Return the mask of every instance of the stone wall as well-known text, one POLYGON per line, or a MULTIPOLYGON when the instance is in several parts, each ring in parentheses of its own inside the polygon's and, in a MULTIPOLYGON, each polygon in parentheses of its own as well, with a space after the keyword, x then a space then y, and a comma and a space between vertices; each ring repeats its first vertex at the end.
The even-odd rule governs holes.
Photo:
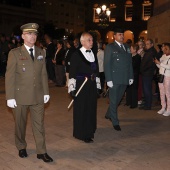
POLYGON ((160 4, 160 0, 155 0, 154 7, 154 11, 153 15, 148 21, 147 27, 148 33, 148 38, 150 38, 154 40, 155 44, 160 44, 164 42, 170 42, 170 12, 170 8, 166 8, 169 6, 170 2, 170 0, 162 0, 160 4), (158 11, 157 9, 163 9, 158 11))

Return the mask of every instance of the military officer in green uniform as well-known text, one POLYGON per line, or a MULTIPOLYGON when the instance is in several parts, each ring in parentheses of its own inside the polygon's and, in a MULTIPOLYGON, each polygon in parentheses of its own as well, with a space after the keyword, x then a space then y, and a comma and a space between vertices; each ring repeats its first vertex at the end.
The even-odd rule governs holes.
POLYGON ((12 108, 13 113, 15 121, 15 140, 16 146, 19 151, 19 157, 23 158, 28 156, 26 149, 27 145, 25 138, 27 117, 27 110, 30 109, 32 127, 36 145, 37 158, 41 159, 45 162, 52 162, 53 160, 46 152, 45 136, 44 125, 44 103, 48 102, 50 97, 49 94, 48 82, 46 68, 44 51, 34 45, 36 41, 38 32, 38 24, 34 23, 29 23, 22 26, 21 27, 22 32, 22 36, 24 43, 21 47, 14 49, 9 52, 5 81, 6 97, 8 107, 12 108))
POLYGON ((123 43, 124 39, 124 30, 120 28, 115 28, 114 32, 114 36, 115 40, 114 42, 107 45, 105 50, 104 59, 104 70, 107 84, 109 88, 109 106, 107 112, 105 116, 106 119, 110 119, 112 122, 114 129, 120 131, 121 129, 119 125, 119 123, 117 109, 120 102, 126 89, 127 85, 131 85, 133 82, 133 74, 132 63, 132 59, 129 47, 128 45, 123 43))

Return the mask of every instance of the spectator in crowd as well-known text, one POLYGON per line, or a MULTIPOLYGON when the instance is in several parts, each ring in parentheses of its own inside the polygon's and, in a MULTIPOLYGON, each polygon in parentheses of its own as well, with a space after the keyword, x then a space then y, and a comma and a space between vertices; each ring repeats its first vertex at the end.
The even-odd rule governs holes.
POLYGON ((104 72, 104 50, 102 48, 102 43, 99 43, 98 41, 98 49, 97 56, 99 68, 99 74, 100 78, 101 86, 100 94, 104 92, 105 77, 104 72))
POLYGON ((64 45, 63 41, 58 41, 57 44, 57 51, 56 51, 54 59, 52 61, 55 65, 55 71, 56 81, 56 85, 57 87, 61 87, 65 86, 66 79, 65 76, 65 54, 64 45))
POLYGON ((111 120, 114 128, 115 130, 120 131, 121 129, 119 125, 118 115, 117 111, 118 105, 122 98, 126 89, 127 85, 129 85, 133 84, 133 76, 132 59, 129 46, 127 44, 123 44, 124 38, 124 30, 120 28, 115 28, 114 33, 115 42, 111 43, 107 45, 104 54, 104 69, 106 81, 109 88, 109 105, 105 118, 111 120))
POLYGON ((132 42, 132 40, 131 39, 127 39, 126 44, 130 46, 128 47, 131 48, 132 42))
POLYGON ((49 83, 53 83, 55 80, 55 74, 54 65, 52 61, 55 55, 55 50, 56 52, 55 46, 52 42, 52 39, 49 35, 45 34, 44 39, 45 37, 45 41, 47 45, 46 52, 46 63, 47 71, 48 75, 49 83))
POLYGON ((66 44, 67 50, 65 54, 65 63, 66 77, 66 87, 68 87, 69 74, 70 66, 70 62, 72 54, 75 52, 75 48, 73 42, 74 41, 68 40, 67 39, 66 44))
POLYGON ((164 75, 164 79, 163 83, 159 83, 158 82, 160 91, 161 105, 162 106, 161 110, 158 111, 158 114, 163 114, 165 116, 170 116, 170 43, 165 43, 167 44, 164 44, 165 49, 164 53, 166 53, 160 58, 160 62, 158 59, 155 59, 155 62, 157 66, 159 69, 159 73, 163 75, 164 75))
POLYGON ((166 51, 165 46, 166 45, 169 43, 165 42, 163 44, 162 42, 162 47, 161 48, 164 55, 166 51))
POLYGON ((8 42, 6 39, 6 38, 5 34, 1 34, 3 35, 0 35, 0 76, 3 76, 4 78, 5 75, 7 62, 8 54, 9 51, 8 42))
MULTIPOLYGON (((156 67, 154 77, 155 87, 155 91, 154 95, 157 95, 158 99, 159 102, 160 100, 160 94, 158 85, 157 76, 159 73, 159 69, 160 68, 156 67)), ((157 61, 158 59, 159 61, 162 56, 163 55, 162 46, 161 44, 157 44, 156 47, 157 54, 156 57, 157 61)))
POLYGON ((21 26, 22 33, 22 37, 24 40, 24 45, 18 48, 13 49, 9 53, 9 57, 7 66, 7 70, 5 78, 5 84, 7 104, 8 107, 12 108, 13 113, 15 121, 15 140, 16 146, 19 151, 19 157, 24 158, 28 156, 26 149, 27 145, 25 138, 26 133, 27 117, 27 112, 29 108, 31 115, 32 127, 36 145, 37 158, 41 159, 45 162, 52 162, 53 160, 46 152, 45 136, 44 123, 44 103, 48 102, 50 97, 49 94, 47 73, 46 70, 45 59, 43 50, 39 48, 34 45, 36 41, 38 29, 38 24, 34 23, 29 23, 21 26))
POLYGON ((106 42, 104 42, 102 46, 102 48, 104 51, 108 43, 106 42))
POLYGON ((100 81, 98 73, 98 65, 96 56, 94 55, 92 50, 91 49, 93 45, 93 40, 92 36, 88 33, 83 33, 80 39, 82 46, 78 51, 77 49, 73 55, 72 54, 71 60, 69 76, 68 91, 75 100, 74 99, 73 112, 73 136, 78 139, 82 140, 86 143, 90 143, 93 142, 94 134, 96 130, 96 126, 97 120, 96 122, 97 106, 97 88, 101 88, 100 85, 100 81), (77 97, 75 98, 76 93, 79 89, 87 76, 88 79, 84 86, 81 90, 77 97))
MULTIPOLYGON (((139 74, 139 78, 138 89, 138 105, 141 105, 142 103, 142 78, 141 74, 139 74)), ((139 47, 139 48, 137 52, 141 57, 141 60, 143 58, 145 45, 144 41, 140 40, 137 42, 137 43, 139 47)))
POLYGON ((139 80, 140 66, 139 68, 141 61, 141 57, 137 52, 139 48, 137 44, 133 44, 135 45, 131 45, 130 50, 131 50, 132 58, 132 64, 133 68, 134 80, 133 84, 128 86, 126 90, 126 105, 130 106, 130 108, 136 108, 138 105, 138 84, 139 80))
POLYGON ((151 110, 152 102, 152 82, 155 70, 155 65, 154 60, 156 57, 157 53, 155 47, 154 49, 154 44, 152 39, 149 39, 145 41, 146 46, 146 50, 144 55, 141 61, 140 71, 141 71, 142 78, 143 90, 145 101, 145 102, 144 106, 143 106, 138 109, 151 110))
POLYGON ((79 49, 80 47, 80 43, 78 38, 75 38, 73 42, 75 49, 79 49))

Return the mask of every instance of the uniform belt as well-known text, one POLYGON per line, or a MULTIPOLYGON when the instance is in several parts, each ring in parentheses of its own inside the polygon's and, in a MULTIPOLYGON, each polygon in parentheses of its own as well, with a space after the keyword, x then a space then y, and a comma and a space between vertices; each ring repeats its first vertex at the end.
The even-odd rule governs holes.
POLYGON ((76 77, 77 80, 84 80, 86 77, 91 80, 94 81, 96 80, 96 74, 78 74, 76 77))

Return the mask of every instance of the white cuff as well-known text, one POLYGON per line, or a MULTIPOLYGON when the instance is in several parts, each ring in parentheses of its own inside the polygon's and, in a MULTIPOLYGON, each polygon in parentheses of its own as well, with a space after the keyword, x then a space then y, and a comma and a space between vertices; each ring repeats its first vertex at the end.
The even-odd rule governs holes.
POLYGON ((76 79, 72 78, 68 80, 68 93, 69 93, 74 90, 76 90, 76 79))
POLYGON ((107 86, 111 88, 113 87, 113 83, 114 82, 110 81, 108 83, 107 81, 107 86))
POLYGON ((102 89, 101 88, 100 78, 96 77, 96 84, 98 89, 102 89))
POLYGON ((50 97, 49 95, 44 95, 44 103, 47 103, 49 101, 50 97))
POLYGON ((129 85, 132 85, 133 83, 133 79, 129 79, 129 85))

